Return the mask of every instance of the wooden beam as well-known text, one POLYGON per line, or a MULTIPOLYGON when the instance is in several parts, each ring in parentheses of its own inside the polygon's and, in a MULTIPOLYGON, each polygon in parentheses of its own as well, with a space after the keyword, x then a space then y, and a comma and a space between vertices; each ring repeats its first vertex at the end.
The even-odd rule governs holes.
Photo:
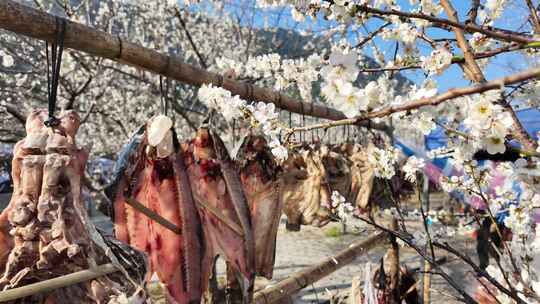
MULTIPOLYGON (((87 53, 94 56, 105 58, 168 77, 187 84, 198 86, 205 84, 212 84, 226 89, 248 101, 260 101, 273 104, 282 109, 292 112, 330 120, 340 120, 346 118, 342 112, 319 104, 303 102, 273 90, 252 85, 246 82, 236 81, 215 73, 209 72, 184 62, 179 57, 166 55, 154 50, 126 41, 121 38, 72 21, 67 20, 64 47, 87 53)), ((60 18, 28 6, 23 5, 11 0, 0 0, 0 28, 22 35, 54 43, 56 36, 56 18, 60 18)), ((368 127, 373 129, 388 130, 386 124, 363 121, 357 125, 368 127)))
POLYGON ((6 302, 31 296, 40 293, 50 292, 55 290, 61 288, 87 281, 113 273, 119 270, 117 267, 112 264, 104 264, 91 269, 84 270, 62 276, 47 280, 0 292, 0 302, 6 302))
POLYGON ((387 233, 379 233, 364 240, 353 243, 334 256, 326 259, 320 263, 307 268, 291 275, 287 278, 274 285, 271 285, 255 294, 253 304, 266 304, 275 303, 288 295, 295 294, 300 290, 338 270, 344 266, 349 264, 354 261, 357 257, 368 252, 369 250, 387 243, 388 237, 387 233))

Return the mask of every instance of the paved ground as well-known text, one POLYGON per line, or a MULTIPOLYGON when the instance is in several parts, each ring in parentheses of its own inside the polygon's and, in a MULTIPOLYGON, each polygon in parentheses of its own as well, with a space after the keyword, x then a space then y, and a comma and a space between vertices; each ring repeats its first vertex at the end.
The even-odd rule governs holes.
MULTIPOLYGON (((277 256, 274 280, 278 281, 285 278, 292 273, 300 270, 304 267, 315 264, 345 248, 351 243, 359 239, 364 239, 376 232, 365 225, 360 225, 364 231, 359 233, 352 233, 340 236, 330 236, 329 230, 339 229, 340 224, 332 223, 323 228, 302 227, 301 232, 286 232, 282 222, 278 237, 277 256)), ((348 294, 353 276, 364 277, 365 264, 368 262, 372 263, 372 269, 377 266, 382 256, 386 253, 386 248, 377 248, 336 272, 306 288, 293 298, 295 303, 329 303, 330 293, 342 295, 348 294)), ((432 303, 459 303, 454 299, 456 294, 441 277, 433 277, 432 292, 432 303)), ((449 258, 449 262, 443 265, 443 269, 452 277, 464 287, 470 279, 466 279, 464 266, 449 258)), ((402 249, 400 255, 401 261, 411 268, 420 268, 420 260, 413 250, 402 249)), ((472 242, 461 239, 460 248, 466 252, 472 253, 474 247, 472 242)), ((419 223, 407 223, 407 227, 419 229, 419 223)), ((446 256, 442 253, 437 252, 438 257, 446 256)))

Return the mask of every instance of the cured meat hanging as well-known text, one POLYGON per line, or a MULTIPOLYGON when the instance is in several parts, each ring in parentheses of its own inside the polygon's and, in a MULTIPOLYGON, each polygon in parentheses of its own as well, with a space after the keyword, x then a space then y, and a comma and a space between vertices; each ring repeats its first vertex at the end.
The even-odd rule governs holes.
MULTIPOLYGON (((47 110, 35 110, 27 117, 26 126, 27 137, 17 143, 14 150, 13 169, 14 192, 8 207, 3 211, 0 217, 2 238, 6 241, 0 245, 2 256, 0 267, 3 274, 0 280, 0 288, 9 289, 91 268, 111 262, 121 267, 109 248, 88 217, 81 198, 81 181, 88 155, 85 150, 77 147, 75 138, 80 122, 78 114, 73 111, 65 111, 60 114, 58 126, 46 127, 44 122, 47 118, 47 110)), ((132 295, 136 289, 136 283, 127 277, 127 273, 122 271, 92 280, 23 299, 23 303, 105 303, 123 294, 132 295)), ((116 247, 116 252, 124 250, 116 247)))
POLYGON ((200 227, 193 200, 184 161, 184 157, 172 129, 172 121, 164 115, 157 115, 145 127, 141 127, 122 151, 116 166, 114 180, 106 192, 114 203, 108 210, 114 221, 115 236, 120 240, 128 243, 147 254, 150 261, 150 270, 146 276, 149 281, 155 272, 167 288, 169 301, 173 303, 199 303, 201 296, 201 259, 202 253, 200 227), (180 231, 175 231, 154 221, 131 205, 140 204, 159 215, 170 223, 178 227, 180 231))
POLYGON ((359 144, 347 143, 335 146, 330 149, 324 146, 320 149, 323 158, 323 162, 327 172, 331 188, 347 198, 347 200, 357 208, 364 210, 369 207, 369 200, 372 190, 375 176, 374 171, 368 160, 367 152, 359 144))
POLYGON ((284 172, 280 178, 280 195, 284 205, 283 209, 287 219, 287 230, 299 231, 301 225, 310 225, 321 227, 327 224, 334 216, 330 207, 330 195, 332 191, 336 191, 346 198, 352 205, 360 210, 369 209, 369 201, 374 181, 374 171, 368 160, 366 151, 360 145, 351 143, 347 143, 336 146, 316 145, 306 146, 299 151, 293 151, 282 166, 284 172))
POLYGON ((373 188, 375 172, 368 160, 368 156, 365 150, 357 144, 344 144, 345 152, 350 162, 351 182, 351 189, 348 196, 350 201, 354 204, 354 206, 362 210, 368 209, 370 196, 373 188))
POLYGON ((279 193, 278 166, 263 136, 248 135, 245 138, 236 155, 236 161, 240 170, 240 176, 242 184, 249 206, 250 210, 255 242, 255 266, 257 275, 263 276, 269 279, 272 278, 275 259, 276 243, 278 228, 282 210, 282 204, 279 193))
POLYGON ((300 230, 300 225, 310 225, 321 227, 327 224, 331 219, 329 210, 330 202, 331 190, 328 183, 325 168, 317 151, 309 150, 305 150, 300 153, 294 151, 283 165, 283 171, 286 172, 281 179, 280 193, 281 199, 284 203, 284 212, 287 217, 287 230, 300 230))
MULTIPOLYGON (((255 276, 254 243, 248 205, 234 164, 227 154, 227 150, 219 138, 207 128, 202 127, 197 130, 196 138, 184 146, 187 169, 203 230, 205 252, 202 264, 202 270, 203 290, 208 290, 208 284, 213 270, 216 257, 220 256, 224 258, 229 268, 228 273, 236 276, 241 285, 244 303, 249 303, 252 296, 253 285, 255 276)), ((229 282, 235 279, 228 277, 229 282)))

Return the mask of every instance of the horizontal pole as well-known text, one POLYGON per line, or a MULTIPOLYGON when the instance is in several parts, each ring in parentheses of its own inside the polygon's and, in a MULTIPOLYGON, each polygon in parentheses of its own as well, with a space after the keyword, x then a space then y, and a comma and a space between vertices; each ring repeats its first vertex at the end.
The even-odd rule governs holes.
POLYGON ((208 203, 197 194, 193 191, 193 196, 196 203, 197 204, 201 206, 213 215, 235 232, 238 236, 243 237, 244 233, 242 227, 223 213, 221 210, 213 206, 208 203))
POLYGON ((84 282, 113 273, 119 270, 117 267, 112 264, 104 264, 91 269, 84 270, 69 274, 47 280, 0 292, 0 302, 7 302, 41 293, 50 292, 60 288, 62 288, 84 282))
POLYGON ((296 293, 302 289, 327 276, 354 261, 357 257, 366 253, 372 249, 387 243, 388 237, 387 233, 379 233, 364 240, 353 243, 334 256, 326 259, 320 263, 307 268, 299 272, 292 274, 285 279, 254 294, 254 304, 268 304, 275 303, 285 297, 296 293))
POLYGON ((178 235, 182 234, 181 228, 176 225, 163 217, 159 214, 148 208, 141 203, 136 200, 132 198, 127 198, 126 203, 145 215, 162 226, 173 232, 178 235))
MULTIPOLYGON (((169 56, 137 44, 126 41, 121 38, 72 21, 66 20, 66 29, 64 43, 64 47, 84 52, 94 56, 105 58, 132 66, 171 78, 183 83, 198 86, 205 84, 211 84, 221 87, 246 100, 273 103, 277 107, 295 113, 331 120, 339 120, 347 118, 342 112, 319 104, 303 102, 273 90, 252 85, 246 82, 235 81, 217 73, 213 73, 186 63, 176 56, 169 56)), ((1 0, 0 5, 0 28, 22 35, 53 43, 56 39, 56 18, 60 18, 45 12, 23 5, 11 0, 1 0)), ((374 129, 387 130, 386 124, 363 121, 357 125, 374 129)))

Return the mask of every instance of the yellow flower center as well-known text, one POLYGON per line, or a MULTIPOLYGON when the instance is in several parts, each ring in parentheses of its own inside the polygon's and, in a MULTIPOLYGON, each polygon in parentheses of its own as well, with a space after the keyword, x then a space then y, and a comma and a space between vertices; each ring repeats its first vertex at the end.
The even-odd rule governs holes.
POLYGON ((502 142, 501 138, 497 137, 493 137, 490 139, 492 143, 493 144, 497 145, 502 143, 502 142))
POLYGON ((488 107, 486 106, 480 106, 479 108, 479 112, 482 114, 486 114, 488 111, 488 107))

